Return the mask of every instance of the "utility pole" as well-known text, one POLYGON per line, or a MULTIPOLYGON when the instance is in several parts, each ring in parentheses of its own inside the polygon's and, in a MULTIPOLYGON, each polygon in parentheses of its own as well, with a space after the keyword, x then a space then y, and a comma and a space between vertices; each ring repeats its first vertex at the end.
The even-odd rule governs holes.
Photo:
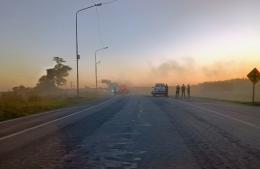
POLYGON ((78 45, 78 14, 83 11, 93 7, 101 6, 102 4, 103 3, 98 3, 96 4, 95 4, 91 6, 85 8, 79 9, 76 13, 76 35, 75 33, 76 39, 76 69, 77 77, 76 75, 77 79, 77 95, 79 98, 79 62, 78 64, 80 57, 78 45))

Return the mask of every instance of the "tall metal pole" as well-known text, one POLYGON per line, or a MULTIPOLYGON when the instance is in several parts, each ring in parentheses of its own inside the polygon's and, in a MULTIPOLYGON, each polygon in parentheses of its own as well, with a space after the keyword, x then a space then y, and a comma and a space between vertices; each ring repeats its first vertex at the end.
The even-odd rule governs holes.
POLYGON ((76 65, 77 79, 77 96, 79 96, 79 70, 78 72, 79 68, 78 70, 79 65, 78 67, 78 61, 80 58, 78 50, 78 12, 76 12, 76 65))
POLYGON ((95 4, 91 6, 84 8, 81 9, 76 12, 76 24, 75 22, 76 26, 76 64, 77 80, 77 96, 79 96, 79 65, 78 61, 80 58, 80 56, 78 48, 78 14, 82 11, 86 10, 93 7, 100 6, 103 4, 101 3, 97 3, 99 4, 95 4))
POLYGON ((98 86, 97 81, 97 61, 96 56, 97 50, 95 53, 95 75, 96 87, 96 91, 98 86))
POLYGON ((101 51, 102 50, 108 49, 107 45, 106 47, 98 49, 95 51, 95 74, 96 88, 97 91, 98 85, 97 72, 97 63, 98 65, 97 58, 97 52, 101 51))

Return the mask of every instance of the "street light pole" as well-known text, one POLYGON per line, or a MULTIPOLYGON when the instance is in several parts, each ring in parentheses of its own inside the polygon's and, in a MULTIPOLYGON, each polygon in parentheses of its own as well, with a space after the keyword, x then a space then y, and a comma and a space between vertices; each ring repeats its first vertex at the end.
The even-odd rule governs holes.
POLYGON ((95 4, 91 6, 85 8, 79 9, 76 13, 76 24, 75 22, 76 26, 76 64, 77 80, 77 96, 79 96, 79 65, 78 61, 80 58, 80 56, 78 46, 78 14, 83 11, 93 7, 101 6, 102 4, 103 3, 99 3, 95 4))
POLYGON ((104 47, 104 48, 97 49, 95 52, 95 73, 96 87, 96 91, 98 87, 97 73, 97 64, 101 62, 97 62, 97 52, 101 51, 102 50, 108 49, 108 47, 104 47))

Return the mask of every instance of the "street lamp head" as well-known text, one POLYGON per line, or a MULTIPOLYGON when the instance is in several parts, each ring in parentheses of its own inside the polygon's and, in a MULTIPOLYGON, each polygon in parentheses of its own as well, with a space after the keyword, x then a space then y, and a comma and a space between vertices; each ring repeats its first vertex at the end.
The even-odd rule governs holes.
POLYGON ((102 6, 102 3, 98 3, 96 4, 94 5, 96 6, 102 6))

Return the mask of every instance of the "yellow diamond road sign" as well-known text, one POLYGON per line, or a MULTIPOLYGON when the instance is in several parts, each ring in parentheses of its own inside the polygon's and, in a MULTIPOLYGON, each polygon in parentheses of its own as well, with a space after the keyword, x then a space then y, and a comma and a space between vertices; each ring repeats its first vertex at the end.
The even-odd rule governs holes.
POLYGON ((255 67, 247 76, 253 83, 257 83, 260 79, 260 73, 255 67))

